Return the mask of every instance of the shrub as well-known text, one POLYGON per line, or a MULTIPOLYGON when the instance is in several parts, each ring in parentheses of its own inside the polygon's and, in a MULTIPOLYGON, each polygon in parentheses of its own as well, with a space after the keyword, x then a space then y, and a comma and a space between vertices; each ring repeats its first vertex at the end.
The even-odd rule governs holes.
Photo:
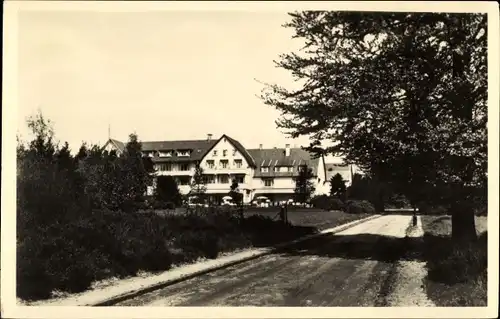
POLYGON ((314 207, 325 210, 343 210, 345 207, 344 203, 338 198, 325 195, 319 195, 310 200, 314 207))
POLYGON ((426 255, 428 272, 429 279, 439 282, 443 282, 449 284, 454 284, 460 282, 473 281, 483 276, 486 276, 487 266, 487 231, 479 237, 477 241, 466 244, 455 244, 451 238, 428 236, 424 237, 427 243, 426 255))
POLYGON ((345 209, 345 205, 344 202, 337 198, 332 198, 330 199, 329 210, 335 210, 340 211, 345 209))
POLYGON ((346 202, 346 211, 347 213, 356 214, 375 214, 375 209, 373 205, 369 202, 364 200, 359 201, 357 200, 351 200, 346 202))
POLYGON ((179 234, 175 241, 175 246, 182 250, 183 252, 189 260, 194 260, 198 257, 215 258, 218 256, 219 250, 219 241, 214 231, 206 229, 208 230, 196 231, 190 231, 179 234))

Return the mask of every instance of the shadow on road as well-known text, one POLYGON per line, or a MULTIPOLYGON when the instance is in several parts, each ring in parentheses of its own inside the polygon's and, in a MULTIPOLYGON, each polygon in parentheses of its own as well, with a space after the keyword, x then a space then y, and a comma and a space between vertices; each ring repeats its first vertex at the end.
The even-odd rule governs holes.
POLYGON ((416 238, 408 237, 402 238, 371 234, 358 234, 354 235, 327 235, 316 238, 277 250, 278 253, 293 255, 310 255, 335 258, 375 260, 385 262, 393 262, 399 260, 424 260, 422 238, 416 238))

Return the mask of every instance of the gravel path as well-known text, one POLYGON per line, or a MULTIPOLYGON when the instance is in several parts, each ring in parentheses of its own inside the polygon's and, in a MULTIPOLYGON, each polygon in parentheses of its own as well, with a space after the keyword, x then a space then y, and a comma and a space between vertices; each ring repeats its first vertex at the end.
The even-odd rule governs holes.
POLYGON ((282 251, 211 273, 119 303, 117 306, 344 306, 348 307, 363 306, 400 306, 423 305, 421 301, 423 297, 411 293, 415 285, 426 274, 420 272, 409 275, 408 271, 418 270, 397 261, 404 253, 401 249, 411 217, 392 215, 375 219, 351 228, 339 233, 301 243, 282 251))

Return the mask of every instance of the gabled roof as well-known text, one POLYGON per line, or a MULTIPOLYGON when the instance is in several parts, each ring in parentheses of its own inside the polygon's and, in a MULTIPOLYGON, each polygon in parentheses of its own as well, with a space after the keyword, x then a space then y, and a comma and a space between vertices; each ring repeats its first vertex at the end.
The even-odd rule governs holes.
POLYGON ((257 167, 256 163, 254 159, 249 152, 245 149, 241 143, 234 139, 224 134, 204 153, 203 157, 210 152, 215 145, 224 138, 226 138, 243 156, 248 163, 250 167, 257 167))
POLYGON ((314 158, 312 154, 300 148, 290 148, 290 155, 286 157, 285 148, 275 148, 271 149, 248 149, 248 151, 255 160, 257 168, 255 173, 255 177, 275 177, 298 176, 298 167, 302 165, 306 165, 311 168, 314 176, 317 176, 318 172, 318 166, 320 162, 320 158, 314 158), (293 172, 274 172, 274 166, 289 166, 293 167, 293 172), (261 172, 261 167, 269 167, 269 172, 261 172))
POLYGON ((170 157, 161 157, 155 156, 153 159, 156 161, 168 162, 189 161, 196 161, 201 160, 206 152, 216 144, 216 141, 212 140, 204 139, 206 140, 195 140, 161 141, 142 141, 142 150, 147 152, 148 151, 189 150, 191 153, 189 157, 180 157, 175 153, 170 157))
MULTIPOLYGON (((246 159, 250 166, 255 167, 255 162, 252 157, 242 145, 240 142, 224 134, 222 137, 217 140, 184 140, 162 141, 141 141, 143 151, 148 152, 152 151, 187 150, 191 151, 190 157, 180 157, 175 153, 170 157, 158 157, 157 153, 153 159, 156 162, 183 162, 200 161, 222 138, 226 138, 244 157, 246 159)), ((122 152, 125 148, 125 143, 112 139, 107 142, 112 143, 122 152)))
POLYGON ((125 149, 125 144, 123 142, 113 139, 110 138, 105 144, 103 147, 104 149, 109 143, 113 144, 118 151, 123 152, 125 149))

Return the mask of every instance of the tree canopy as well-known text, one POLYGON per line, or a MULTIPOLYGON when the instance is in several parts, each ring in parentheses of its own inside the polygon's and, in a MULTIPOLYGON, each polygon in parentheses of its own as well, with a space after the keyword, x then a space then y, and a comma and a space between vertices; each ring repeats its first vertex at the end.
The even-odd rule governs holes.
MULTIPOLYGON (((283 26, 295 29, 295 37, 303 40, 305 45, 301 52, 286 53, 280 56, 277 66, 290 72, 301 85, 299 89, 290 89, 275 84, 267 85, 262 94, 265 103, 278 109, 282 114, 276 125, 285 129, 292 137, 309 136, 312 142, 307 149, 313 152, 331 153, 342 156, 383 180, 397 186, 414 203, 422 201, 441 201, 458 203, 456 208, 485 194, 487 167, 487 21, 486 14, 337 12, 321 11, 305 11, 290 14, 291 20, 283 26), (329 146, 324 145, 325 140, 332 142, 329 146)), ((454 235, 468 233, 472 236, 472 226, 467 230, 454 228, 454 235)))

